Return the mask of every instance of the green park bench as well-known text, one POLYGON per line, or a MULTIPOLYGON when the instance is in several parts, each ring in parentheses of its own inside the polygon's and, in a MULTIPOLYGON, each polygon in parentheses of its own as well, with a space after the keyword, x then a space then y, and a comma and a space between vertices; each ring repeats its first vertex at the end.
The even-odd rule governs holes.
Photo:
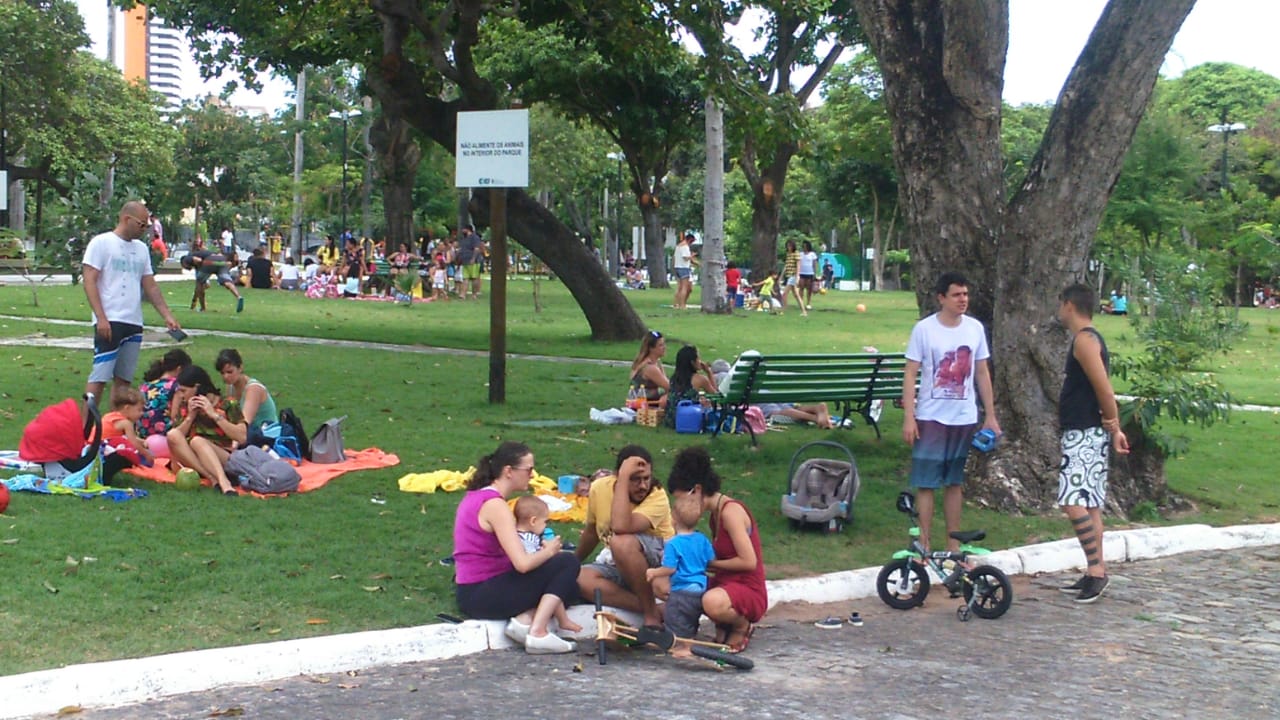
POLYGON ((390 262, 384 258, 376 258, 372 261, 373 271, 365 278, 366 292, 372 293, 379 292, 384 292, 391 286, 390 269, 390 262))
MULTIPOLYGON (((722 392, 708 397, 720 411, 722 417, 736 416, 739 427, 748 426, 744 416, 748 406, 770 403, 829 403, 834 423, 857 414, 882 437, 878 423, 881 404, 875 401, 890 401, 900 405, 907 358, 903 353, 813 354, 788 354, 766 355, 748 353, 739 357, 721 387, 722 392)), ((757 443, 755 433, 751 432, 753 445, 757 443)), ((719 434, 721 423, 717 423, 715 434, 719 434)))

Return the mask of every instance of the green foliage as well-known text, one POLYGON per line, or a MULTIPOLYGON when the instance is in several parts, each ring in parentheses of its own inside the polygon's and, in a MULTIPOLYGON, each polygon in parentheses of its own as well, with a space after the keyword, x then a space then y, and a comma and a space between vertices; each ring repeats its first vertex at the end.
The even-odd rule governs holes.
POLYGON ((1130 520, 1138 522, 1151 522, 1160 520, 1161 516, 1158 507, 1155 502, 1147 500, 1139 502, 1129 511, 1128 516, 1130 520))
POLYGON ((1141 295, 1144 313, 1135 313, 1131 316, 1139 337, 1145 342, 1155 362, 1174 368, 1190 368, 1210 354, 1225 352, 1241 337, 1245 329, 1242 323, 1232 318, 1222 305, 1221 283, 1204 267, 1203 257, 1176 253, 1157 253, 1150 258, 1150 276, 1141 282, 1151 289, 1141 295))
POLYGON ((1169 93, 1168 102, 1173 109, 1188 118, 1199 129, 1221 122, 1253 124, 1266 108, 1280 99, 1280 80, 1262 71, 1226 62, 1209 62, 1190 68, 1175 81, 1167 81, 1169 93))
POLYGON ((25 252, 22 234, 16 231, 6 227, 0 227, 0 259, 20 259, 25 256, 25 252))
POLYGON ((1039 149, 1053 109, 1052 105, 1025 104, 1017 106, 1005 105, 1002 114, 1002 123, 1001 128, 1006 196, 1012 197, 1024 180, 1032 162, 1039 149))
MULTIPOLYGON (((39 265, 47 267, 54 271, 69 274, 73 285, 78 284, 81 276, 81 265, 85 248, 92 237, 106 229, 117 208, 104 208, 100 201, 103 183, 97 175, 85 171, 74 181, 67 196, 58 198, 61 207, 57 222, 47 234, 45 240, 34 249, 39 265)), ((126 197, 137 197, 132 190, 126 189, 124 193, 126 197)))
POLYGON ((1182 254, 1164 253, 1152 257, 1150 277, 1131 284, 1147 288, 1138 299, 1142 312, 1130 306, 1130 319, 1146 352, 1132 355, 1114 354, 1113 366, 1118 377, 1127 383, 1132 399, 1121 403, 1122 421, 1135 423, 1169 456, 1181 454, 1187 450, 1186 438, 1162 428, 1162 417, 1181 425, 1196 423, 1202 428, 1227 419, 1231 397, 1212 374, 1192 370, 1211 355, 1227 353, 1234 342, 1243 336, 1247 327, 1230 316, 1221 303, 1221 285, 1198 263, 1182 254))

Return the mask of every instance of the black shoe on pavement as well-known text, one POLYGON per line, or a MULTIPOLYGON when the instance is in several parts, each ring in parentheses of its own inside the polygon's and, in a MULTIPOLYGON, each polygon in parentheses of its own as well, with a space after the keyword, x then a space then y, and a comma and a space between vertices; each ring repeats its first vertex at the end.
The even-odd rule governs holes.
POLYGON ((1107 576, 1097 577, 1089 576, 1086 580, 1086 586, 1075 599, 1075 603, 1088 604, 1095 602, 1103 593, 1109 584, 1109 579, 1107 576))

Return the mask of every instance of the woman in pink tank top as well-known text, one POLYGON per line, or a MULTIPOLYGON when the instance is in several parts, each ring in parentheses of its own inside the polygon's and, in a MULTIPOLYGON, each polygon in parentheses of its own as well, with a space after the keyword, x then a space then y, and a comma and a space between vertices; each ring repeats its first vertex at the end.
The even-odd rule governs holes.
POLYGON ((527 491, 535 467, 531 450, 522 443, 504 442, 491 454, 481 458, 458 507, 454 530, 454 556, 456 571, 456 598, 460 611, 476 619, 509 619, 506 635, 535 654, 572 652, 574 645, 548 632, 550 619, 559 615, 561 630, 579 630, 563 614, 564 607, 578 599, 579 560, 571 553, 561 552, 561 538, 546 540, 540 550, 527 554, 517 534, 514 516, 506 501, 509 496, 527 491))

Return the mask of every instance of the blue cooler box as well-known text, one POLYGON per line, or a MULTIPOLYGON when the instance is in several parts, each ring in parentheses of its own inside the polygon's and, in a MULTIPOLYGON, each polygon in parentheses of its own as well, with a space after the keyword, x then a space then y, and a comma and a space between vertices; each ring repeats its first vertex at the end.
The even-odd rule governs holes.
POLYGON ((691 400, 683 400, 678 403, 675 410, 675 428, 677 433, 697 434, 702 432, 704 419, 701 403, 691 400))

